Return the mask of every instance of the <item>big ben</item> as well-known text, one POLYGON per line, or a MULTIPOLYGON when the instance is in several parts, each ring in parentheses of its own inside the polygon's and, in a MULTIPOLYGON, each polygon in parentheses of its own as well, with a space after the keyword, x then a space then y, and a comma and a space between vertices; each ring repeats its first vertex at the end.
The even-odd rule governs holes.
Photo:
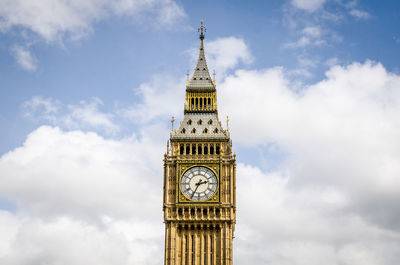
POLYGON ((235 156, 232 152, 232 142, 230 138, 228 128, 224 129, 218 118, 216 85, 215 80, 211 78, 205 57, 204 46, 205 28, 202 21, 199 29, 200 44, 198 60, 193 73, 186 85, 186 95, 183 118, 176 130, 172 129, 166 154, 164 156, 164 169, 163 206, 165 229, 165 250, 164 265, 233 265, 233 244, 236 208, 236 169, 235 156))

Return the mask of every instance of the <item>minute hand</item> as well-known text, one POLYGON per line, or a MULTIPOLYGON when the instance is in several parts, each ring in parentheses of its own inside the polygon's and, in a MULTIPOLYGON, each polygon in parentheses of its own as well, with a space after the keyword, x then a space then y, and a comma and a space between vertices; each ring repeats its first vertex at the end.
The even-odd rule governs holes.
POLYGON ((199 186, 202 184, 206 184, 208 181, 207 180, 203 182, 200 180, 199 182, 195 184, 196 186, 196 187, 191 197, 191 199, 192 199, 199 186))
POLYGON ((192 199, 198 188, 201 182, 195 184, 196 186, 196 187, 193 193, 192 194, 191 199, 192 199))

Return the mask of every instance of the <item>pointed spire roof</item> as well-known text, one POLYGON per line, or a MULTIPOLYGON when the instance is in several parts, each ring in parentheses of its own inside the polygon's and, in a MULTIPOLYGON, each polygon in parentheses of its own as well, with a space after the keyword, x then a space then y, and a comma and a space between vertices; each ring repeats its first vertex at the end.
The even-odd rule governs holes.
POLYGON ((215 88, 214 83, 211 78, 208 67, 206 61, 203 42, 204 38, 204 33, 206 29, 203 25, 203 20, 201 20, 201 25, 198 30, 199 30, 200 34, 199 39, 200 37, 200 43, 199 54, 197 62, 192 76, 187 86, 189 88, 215 88))

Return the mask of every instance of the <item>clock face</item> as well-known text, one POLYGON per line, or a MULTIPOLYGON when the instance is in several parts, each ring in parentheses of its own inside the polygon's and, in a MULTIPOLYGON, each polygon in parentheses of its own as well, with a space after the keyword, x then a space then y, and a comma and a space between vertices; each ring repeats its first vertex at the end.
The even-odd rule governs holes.
POLYGON ((217 187, 218 183, 217 178, 213 171, 205 167, 200 166, 196 166, 191 168, 184 173, 181 179, 181 189, 185 196, 190 199, 196 201, 204 201, 208 199, 215 194, 217 187))

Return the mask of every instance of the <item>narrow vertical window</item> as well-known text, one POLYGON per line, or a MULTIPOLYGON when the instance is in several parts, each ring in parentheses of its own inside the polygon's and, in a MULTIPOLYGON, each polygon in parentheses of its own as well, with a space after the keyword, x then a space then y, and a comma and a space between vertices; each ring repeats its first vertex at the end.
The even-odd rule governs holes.
POLYGON ((208 153, 208 146, 206 146, 208 145, 204 146, 204 154, 207 155, 208 153))
POLYGON ((196 154, 196 146, 194 143, 192 146, 192 155, 196 154))
POLYGON ((218 144, 216 147, 216 154, 220 154, 220 147, 218 144))
POLYGON ((204 235, 204 265, 207 265, 207 235, 204 235))
POLYGON ((198 154, 201 155, 202 153, 202 146, 200 143, 198 146, 198 154))
POLYGON ((184 239, 182 234, 181 233, 181 238, 180 242, 181 240, 180 244, 181 246, 180 255, 181 253, 180 261, 180 265, 184 265, 184 239))
POLYGON ((199 102, 197 97, 195 101, 196 102, 195 105, 196 105, 196 109, 198 109, 198 104, 199 102))
POLYGON ((214 153, 214 145, 211 145, 210 148, 210 154, 213 155, 214 153))
POLYGON ((188 237, 189 236, 185 235, 185 265, 188 265, 189 260, 188 259, 188 237))
POLYGON ((191 254, 192 258, 192 263, 190 264, 195 265, 194 261, 195 257, 195 242, 194 235, 192 235, 192 250, 191 254))
POLYGON ((194 107, 194 98, 191 98, 191 108, 193 111, 194 107))
POLYGON ((214 242, 213 237, 211 234, 210 245, 210 255, 211 265, 214 265, 213 250, 214 242))
POLYGON ((184 153, 184 146, 182 143, 180 146, 180 154, 183 155, 184 153))
POLYGON ((190 146, 188 143, 186 146, 186 155, 189 155, 190 153, 190 146))

